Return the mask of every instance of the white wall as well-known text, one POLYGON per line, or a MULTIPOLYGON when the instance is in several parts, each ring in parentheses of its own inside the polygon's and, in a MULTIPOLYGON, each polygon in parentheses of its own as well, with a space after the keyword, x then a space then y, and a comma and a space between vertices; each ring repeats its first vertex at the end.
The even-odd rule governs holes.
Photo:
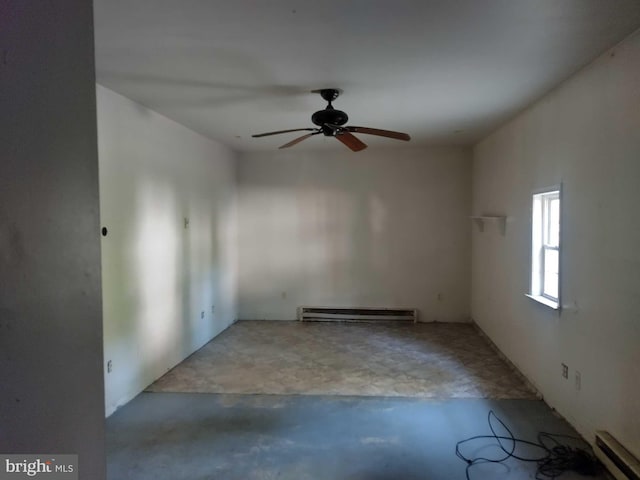
POLYGON ((102 364, 101 279, 99 227, 98 164, 96 140, 92 4, 86 1, 46 2, 22 0, 1 1, 0 42, 3 59, 0 68, 0 285, 0 453, 78 453, 80 480, 102 480, 106 477, 104 442, 104 406, 102 364))
POLYGON ((110 374, 105 370, 106 404, 108 414, 131 399, 152 382, 232 323, 236 319, 235 158, 230 150, 101 86, 97 86, 100 177, 100 203, 102 223, 109 231, 102 241, 105 367, 110 359, 114 368, 110 374), (189 219, 188 228, 184 229, 184 217, 189 219))
POLYGON ((479 144, 474 150, 473 189, 473 213, 503 213, 509 216, 506 237, 501 237, 495 231, 473 232, 472 317, 542 392, 547 402, 573 423, 588 438, 593 438, 594 429, 607 429, 636 454, 640 455, 640 291, 640 75, 640 34, 636 33, 479 144), (561 315, 524 297, 529 281, 530 204, 532 189, 560 183, 564 185, 562 283, 565 309, 561 315), (570 380, 561 379, 561 361, 570 367, 570 380), (574 377, 576 369, 581 372, 582 388, 576 391, 574 377))
POLYGON ((356 153, 348 151, 301 152, 294 150, 245 154, 239 162, 239 318, 294 320, 299 305, 356 306, 402 306, 419 308, 424 321, 469 321, 470 259, 470 151, 459 148, 405 149, 371 149, 356 153))

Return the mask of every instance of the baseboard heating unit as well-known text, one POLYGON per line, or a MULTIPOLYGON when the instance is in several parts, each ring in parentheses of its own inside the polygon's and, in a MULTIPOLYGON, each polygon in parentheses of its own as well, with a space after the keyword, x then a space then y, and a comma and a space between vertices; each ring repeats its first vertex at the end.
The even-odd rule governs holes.
POLYGON ((303 306, 298 308, 298 320, 302 321, 341 322, 393 322, 397 321, 406 322, 418 322, 418 310, 410 308, 386 308, 364 307, 317 307, 303 306))
POLYGON ((640 480, 640 461, 636 458, 627 450, 613 437, 607 431, 596 431, 594 452, 598 458, 605 466, 610 473, 618 480, 640 480))

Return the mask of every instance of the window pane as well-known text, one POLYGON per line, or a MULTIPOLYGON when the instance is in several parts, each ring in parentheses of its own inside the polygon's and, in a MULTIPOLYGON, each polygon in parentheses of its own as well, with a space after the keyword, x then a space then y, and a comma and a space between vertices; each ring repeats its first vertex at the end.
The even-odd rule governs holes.
POLYGON ((556 299, 558 298, 558 277, 559 257, 559 253, 557 250, 549 249, 544 249, 544 271, 543 294, 556 299))
POLYGON ((559 198, 554 198, 549 200, 548 205, 548 224, 547 245, 554 246, 559 246, 559 235, 560 225, 559 221, 560 217, 560 202, 559 198))
POLYGON ((559 303, 559 265, 561 206, 561 189, 550 189, 533 194, 532 222, 531 267, 531 294, 535 296, 542 296, 559 303))

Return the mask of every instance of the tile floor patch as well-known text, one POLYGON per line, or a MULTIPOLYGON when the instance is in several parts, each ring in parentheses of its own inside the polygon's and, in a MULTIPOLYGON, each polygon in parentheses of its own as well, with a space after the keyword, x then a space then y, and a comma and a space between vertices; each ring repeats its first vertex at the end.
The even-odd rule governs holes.
POLYGON ((151 392, 186 392, 197 393, 347 395, 440 398, 471 398, 532 399, 536 396, 519 375, 508 366, 470 324, 345 324, 259 321, 241 321, 232 326, 149 387, 151 392))

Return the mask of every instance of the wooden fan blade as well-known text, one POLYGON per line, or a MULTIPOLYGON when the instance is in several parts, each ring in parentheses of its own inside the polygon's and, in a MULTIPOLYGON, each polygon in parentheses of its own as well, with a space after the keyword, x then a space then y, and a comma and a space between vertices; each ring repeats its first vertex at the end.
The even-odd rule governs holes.
POLYGON ((273 135, 285 133, 300 131, 315 131, 318 129, 314 128, 300 128, 296 129, 290 129, 286 130, 269 132, 259 134, 255 134, 251 136, 255 138, 273 135))
POLYGON ((410 140, 410 136, 405 133, 380 129, 365 127, 353 126, 343 127, 350 132, 361 133, 380 136, 390 138, 401 140, 408 141, 410 140))
POLYGON ((357 137, 346 131, 344 131, 335 135, 335 138, 340 141, 354 152, 360 151, 368 147, 368 146, 357 138, 357 137))
POLYGON ((314 132, 309 134, 301 136, 279 147, 279 149, 281 149, 288 148, 297 144, 310 137, 319 133, 321 132, 314 132))

